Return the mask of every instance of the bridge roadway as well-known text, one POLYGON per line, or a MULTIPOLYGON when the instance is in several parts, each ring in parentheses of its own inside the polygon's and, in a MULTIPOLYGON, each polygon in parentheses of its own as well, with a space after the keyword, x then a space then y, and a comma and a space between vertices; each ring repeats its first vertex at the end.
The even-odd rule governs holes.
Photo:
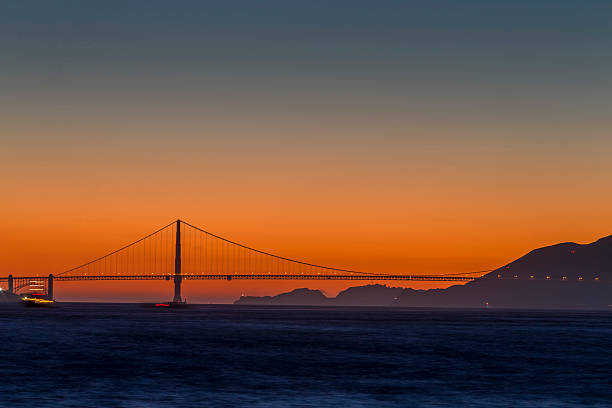
MULTIPOLYGON (((396 280, 419 281, 469 281, 479 279, 474 277, 458 276, 428 275, 408 275, 398 274, 394 275, 380 274, 366 274, 362 275, 340 274, 291 274, 182 274, 178 275, 172 274, 151 274, 129 275, 66 275, 54 276, 53 281, 78 281, 121 280, 172 280, 179 277, 185 280, 298 280, 396 280)), ((46 276, 14 276, 13 279, 22 281, 39 280, 47 278, 46 276)), ((0 281, 8 281, 8 277, 0 277, 0 281)))
POLYGON ((174 282, 174 302, 182 304, 181 287, 184 280, 299 280, 388 281, 449 281, 460 282, 471 281, 478 278, 456 275, 378 274, 353 271, 307 263, 286 258, 245 246, 218 236, 180 220, 175 221, 132 243, 89 262, 55 275, 44 276, 16 276, 0 277, 0 282, 7 282, 8 293, 15 293, 26 287, 31 291, 44 292, 49 299, 53 299, 54 282, 77 281, 165 280, 174 282), (201 268, 193 269, 201 271, 202 259, 211 261, 209 265, 217 270, 213 273, 183 273, 182 262, 183 255, 187 257, 188 261, 199 263, 201 268), (163 272, 156 268, 163 265, 162 259, 174 257, 174 266, 169 262, 164 264, 169 267, 163 272), (190 238, 185 246, 181 245, 184 238, 190 238), (252 259, 255 263, 255 271, 250 265, 252 259), (89 273, 90 266, 96 272, 89 273), (149 273, 141 273, 148 270, 155 272, 149 273), (231 266, 226 271, 225 265, 231 266), (216 257, 217 263, 212 262, 216 257), (114 269, 115 273, 108 274, 114 269))

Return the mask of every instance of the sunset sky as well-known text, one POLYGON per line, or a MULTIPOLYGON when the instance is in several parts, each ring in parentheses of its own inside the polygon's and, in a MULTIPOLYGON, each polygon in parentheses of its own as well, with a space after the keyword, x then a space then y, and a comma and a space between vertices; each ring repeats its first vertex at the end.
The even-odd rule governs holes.
MULTIPOLYGON (((256 248, 315 263, 383 273, 448 273, 494 269, 539 246, 568 241, 587 243, 612 233, 612 74, 612 3, 604 1, 206 1, 31 1, 19 0, 0 3, 0 276, 58 273, 132 241, 180 217, 212 232, 256 248)), ((299 287, 319 288, 331 295, 355 283, 233 281, 186 283, 185 297, 200 302, 229 302, 242 293, 253 295, 273 294, 299 287)), ((55 296, 60 300, 138 300, 170 298, 170 283, 95 283, 58 283, 55 296)))

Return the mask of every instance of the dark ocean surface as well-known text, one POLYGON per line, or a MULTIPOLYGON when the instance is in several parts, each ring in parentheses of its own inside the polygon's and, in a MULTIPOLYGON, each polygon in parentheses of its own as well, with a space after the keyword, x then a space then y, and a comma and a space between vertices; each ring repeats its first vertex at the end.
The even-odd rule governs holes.
POLYGON ((88 304, 64 303, 50 309, 30 309, 17 304, 0 304, 0 406, 7 407, 392 407, 612 407, 612 312, 350 308, 219 306, 192 306, 185 309, 152 309, 130 304, 88 304))

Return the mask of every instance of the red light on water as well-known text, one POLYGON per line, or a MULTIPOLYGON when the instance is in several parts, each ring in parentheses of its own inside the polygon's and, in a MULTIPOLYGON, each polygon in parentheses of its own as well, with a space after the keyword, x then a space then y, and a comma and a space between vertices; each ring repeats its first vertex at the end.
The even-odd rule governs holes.
POLYGON ((169 304, 165 303, 159 303, 155 304, 155 307, 169 307, 169 304))

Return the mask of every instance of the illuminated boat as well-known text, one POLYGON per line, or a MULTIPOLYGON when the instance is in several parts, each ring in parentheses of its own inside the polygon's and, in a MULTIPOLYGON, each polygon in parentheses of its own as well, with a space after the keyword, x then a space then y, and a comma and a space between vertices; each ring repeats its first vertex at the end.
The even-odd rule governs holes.
POLYGON ((45 294, 27 294, 21 298, 23 304, 27 306, 34 307, 46 307, 51 306, 56 302, 53 300, 47 299, 45 294))

